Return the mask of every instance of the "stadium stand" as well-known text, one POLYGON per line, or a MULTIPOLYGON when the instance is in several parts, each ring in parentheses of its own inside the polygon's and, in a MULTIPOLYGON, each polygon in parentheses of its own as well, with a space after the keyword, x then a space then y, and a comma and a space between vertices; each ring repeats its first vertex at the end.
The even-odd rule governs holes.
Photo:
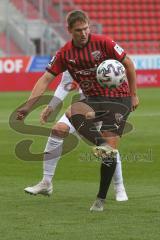
MULTIPOLYGON (((59 25, 58 18, 55 22, 54 20, 48 21, 48 12, 50 4, 47 3, 51 1, 27 0, 9 0, 11 1, 0 0, 0 33, 2 33, 1 42, 3 42, 0 47, 0 55, 3 56, 11 55, 15 55, 18 49, 22 49, 23 55, 33 55, 37 54, 41 55, 54 54, 57 49, 65 42, 64 38, 61 33, 59 33, 55 26, 59 25), (2 48, 2 45, 6 45, 6 48, 2 48), (4 41, 4 36, 7 38, 4 41), (17 50, 15 49, 17 45, 17 50)), ((56 12, 55 8, 51 8, 51 13, 55 16, 54 12, 56 12)), ((59 16, 58 12, 57 16, 59 16)), ((64 34, 64 27, 63 32, 64 34)))
MULTIPOLYGON (((22 22, 27 23, 28 30, 27 31, 31 41, 30 41, 28 49, 32 49, 27 54, 35 53, 31 42, 35 43, 39 42, 39 48, 42 47, 41 42, 46 42, 40 54, 47 54, 50 52, 55 52, 45 47, 52 44, 52 43, 51 39, 57 39, 53 44, 59 46, 68 39, 68 35, 64 24, 66 14, 73 9, 81 9, 88 12, 89 15, 95 25, 96 32, 101 32, 112 38, 128 51, 128 53, 135 54, 139 54, 160 53, 160 0, 141 0, 141 4, 138 0, 134 0, 134 5, 132 0, 60 0, 49 0, 45 1, 33 0, 10 0, 11 5, 19 12, 19 14, 15 13, 17 22, 21 22, 21 19, 28 19, 22 22), (58 44, 58 39, 62 39, 58 44), (48 44, 49 41, 51 44, 48 44)), ((12 48, 16 51, 16 46, 12 47, 14 45, 20 45, 20 48, 25 51, 23 44, 23 39, 19 40, 17 32, 14 36, 15 28, 14 28, 12 40, 15 42, 10 44, 12 48)), ((22 28, 19 23, 14 25, 19 29, 22 28)), ((1 42, 4 42, 4 32, 1 37, 1 42)), ((12 31, 14 27, 10 25, 12 31)), ((23 25, 23 29, 27 28, 23 25)))
MULTIPOLYGON (((40 0, 26 0, 27 4, 28 5, 29 5, 32 10, 32 13, 33 15, 35 10, 36 12, 35 16, 31 16, 31 18, 36 18, 36 17, 38 13, 39 17, 46 19, 44 20, 60 21, 60 15, 53 6, 53 4, 52 0, 50 0, 46 1, 42 0, 40 5, 40 0)), ((24 8, 24 6, 21 2, 21 8, 24 8)), ((12 0, 15 1, 17 0, 12 0)))
POLYGON ((74 3, 82 9, 88 12, 90 17, 96 21, 102 24, 103 28, 102 29, 103 33, 110 36, 122 46, 130 53, 145 53, 143 54, 152 53, 156 53, 160 52, 160 0, 141 0, 141 2, 138 0, 134 0, 134 5, 132 0, 109 0, 105 1, 101 0, 74 0, 74 3))
POLYGON ((44 4, 44 1, 42 1, 43 6, 41 7, 45 8, 45 12, 44 10, 42 15, 42 11, 40 11, 40 7, 39 0, 28 0, 24 1, 20 0, 12 0, 12 2, 15 6, 18 9, 25 14, 25 18, 26 17, 29 19, 36 19, 40 18, 40 17, 45 19, 48 20, 56 21, 60 21, 60 14, 56 11, 54 7, 54 3, 52 1, 48 1, 48 4, 44 4))
POLYGON ((32 3, 29 1, 16 0, 12 0, 12 2, 16 8, 25 14, 25 18, 26 17, 30 19, 38 19, 39 17, 39 13, 32 3))
POLYGON ((1 56, 10 56, 30 54, 30 55, 35 53, 35 49, 34 45, 31 41, 26 35, 26 30, 24 26, 25 20, 24 16, 22 15, 21 11, 18 11, 14 6, 11 1, 0 0, 0 17, 1 15, 0 22, 0 32, 1 38, 0 36, 1 42, 0 47, 1 51, 0 52, 1 56))
POLYGON ((24 53, 20 48, 15 42, 12 38, 11 41, 9 41, 8 43, 6 34, 5 32, 1 32, 0 35, 0 45, 2 50, 5 50, 5 52, 0 53, 2 54, 3 53, 4 56, 6 54, 4 53, 11 52, 12 52, 12 55, 17 55, 15 56, 23 55, 24 53))

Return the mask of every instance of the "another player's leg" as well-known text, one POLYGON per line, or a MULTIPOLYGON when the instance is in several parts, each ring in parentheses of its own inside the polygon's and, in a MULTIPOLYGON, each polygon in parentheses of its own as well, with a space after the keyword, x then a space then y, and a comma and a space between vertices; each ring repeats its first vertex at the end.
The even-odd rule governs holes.
MULTIPOLYGON (((116 168, 113 176, 113 180, 114 188, 117 202, 118 201, 127 201, 128 199, 123 182, 122 169, 120 155, 118 150, 117 152, 116 159, 117 165, 116 163, 116 168)), ((103 131, 103 135, 105 138, 107 142, 111 147, 115 149, 115 148, 118 149, 118 145, 120 140, 119 132, 116 133, 108 131, 103 131)))
POLYGON ((123 180, 122 169, 121 158, 119 152, 117 154, 117 163, 115 171, 113 177, 113 181, 115 193, 116 201, 127 201, 128 199, 128 197, 125 189, 123 180))
POLYGON ((43 171, 43 177, 41 181, 37 184, 33 186, 25 188, 25 192, 35 195, 40 194, 47 195, 51 195, 53 190, 52 184, 52 180, 54 176, 56 168, 57 165, 62 153, 63 142, 64 138, 68 135, 69 131, 71 133, 75 131, 75 130, 64 114, 62 117, 54 127, 53 126, 52 132, 49 138, 48 139, 44 152, 43 171))

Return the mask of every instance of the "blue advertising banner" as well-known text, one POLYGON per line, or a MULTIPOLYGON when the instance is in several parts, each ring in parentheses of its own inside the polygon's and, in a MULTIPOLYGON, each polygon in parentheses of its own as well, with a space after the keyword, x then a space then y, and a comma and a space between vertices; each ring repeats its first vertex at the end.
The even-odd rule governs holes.
POLYGON ((50 56, 34 56, 36 57, 31 57, 30 62, 28 66, 28 67, 27 71, 30 72, 44 72, 46 67, 49 62, 51 58, 50 56))

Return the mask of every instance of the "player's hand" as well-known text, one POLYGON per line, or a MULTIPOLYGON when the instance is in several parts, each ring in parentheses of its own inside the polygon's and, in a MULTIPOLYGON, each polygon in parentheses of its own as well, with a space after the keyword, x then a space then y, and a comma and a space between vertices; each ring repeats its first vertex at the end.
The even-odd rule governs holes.
POLYGON ((29 108, 26 106, 25 106, 21 107, 21 108, 17 110, 17 118, 15 119, 19 120, 22 120, 26 117, 29 112, 29 108))
POLYGON ((131 100, 132 108, 131 110, 133 111, 138 107, 139 103, 139 99, 137 95, 135 96, 131 96, 131 100))
POLYGON ((46 106, 42 111, 40 115, 40 122, 41 124, 45 124, 47 121, 49 117, 53 112, 54 111, 52 107, 50 106, 46 106))

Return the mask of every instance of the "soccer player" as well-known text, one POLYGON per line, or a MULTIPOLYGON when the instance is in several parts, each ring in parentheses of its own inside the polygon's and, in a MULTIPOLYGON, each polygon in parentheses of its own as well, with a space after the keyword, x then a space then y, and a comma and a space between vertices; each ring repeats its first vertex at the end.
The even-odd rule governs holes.
MULTIPOLYGON (((103 211, 106 197, 116 166, 116 157, 118 144, 119 140, 122 135, 126 120, 130 112, 136 108, 139 102, 136 91, 136 75, 134 65, 130 58, 126 54, 124 50, 116 43, 111 39, 103 35, 90 34, 89 19, 86 13, 80 10, 76 10, 69 13, 67 17, 68 30, 73 40, 67 42, 57 53, 54 59, 51 61, 42 77, 38 80, 25 106, 18 110, 17 117, 19 120, 23 119, 45 91, 55 76, 67 70, 68 70, 72 77, 80 86, 85 96, 85 99, 72 104, 71 108, 66 112, 66 116, 75 128, 78 133, 90 142, 97 146, 94 149, 94 154, 102 159, 100 174, 100 185, 97 197, 90 209, 92 211, 103 211), (96 71, 98 64, 107 59, 115 59, 121 62, 125 66, 128 83, 124 82, 119 88, 113 89, 105 88, 98 83, 96 77, 96 71), (103 123, 101 129, 102 135, 95 127, 95 121, 102 121, 103 123)), ((63 123, 60 129, 51 133, 51 138, 56 134, 61 137, 65 137, 65 131, 63 131, 63 123)), ((47 147, 46 154, 46 158, 51 156, 50 146, 47 147)))
MULTIPOLYGON (((46 152, 48 148, 48 151, 52 151, 53 155, 49 157, 52 159, 46 160, 44 158, 43 167, 43 179, 37 185, 30 187, 24 188, 25 192, 36 195, 36 194, 49 195, 52 193, 52 180, 55 173, 55 170, 62 153, 62 147, 64 138, 58 136, 58 139, 55 133, 55 136, 49 137, 47 143, 45 152, 46 152)), ((71 89, 73 80, 71 76, 68 71, 67 71, 63 73, 61 81, 56 90, 53 97, 47 107, 42 111, 41 115, 40 120, 42 124, 46 122, 51 113, 55 110, 58 105, 63 102, 64 99, 70 91, 71 89)), ((115 171, 113 177, 114 188, 116 196, 116 200, 119 201, 127 201, 128 199, 123 182, 122 169, 121 165, 121 161, 119 153, 117 153, 117 162, 115 171)), ((68 119, 64 114, 54 126, 52 132, 56 131, 57 129, 61 129, 61 125, 63 124, 63 131, 65 128, 66 136, 70 133, 74 133, 76 131, 69 120, 68 119)), ((79 89, 80 96, 80 100, 85 98, 83 94, 82 93, 81 89, 79 89)), ((97 126, 100 130, 101 126, 101 122, 97 126)))

